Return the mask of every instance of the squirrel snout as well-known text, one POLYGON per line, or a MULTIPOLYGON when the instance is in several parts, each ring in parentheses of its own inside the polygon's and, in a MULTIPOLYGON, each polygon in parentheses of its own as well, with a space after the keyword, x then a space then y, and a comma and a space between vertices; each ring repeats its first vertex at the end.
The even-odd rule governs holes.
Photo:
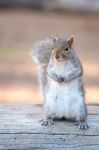
POLYGON ((58 60, 65 60, 66 58, 67 57, 63 54, 56 53, 55 55, 55 59, 58 60))
POLYGON ((60 55, 59 54, 55 54, 55 58, 58 59, 60 58, 60 55))

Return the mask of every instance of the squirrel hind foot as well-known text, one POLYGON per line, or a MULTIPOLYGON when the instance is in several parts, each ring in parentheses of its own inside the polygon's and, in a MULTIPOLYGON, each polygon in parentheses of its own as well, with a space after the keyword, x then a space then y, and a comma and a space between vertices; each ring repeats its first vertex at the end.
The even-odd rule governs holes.
POLYGON ((42 119, 41 121, 41 125, 44 126, 49 126, 54 125, 53 119, 42 119))
POLYGON ((85 128, 85 130, 89 128, 88 124, 85 122, 80 122, 78 128, 82 130, 84 130, 85 128))

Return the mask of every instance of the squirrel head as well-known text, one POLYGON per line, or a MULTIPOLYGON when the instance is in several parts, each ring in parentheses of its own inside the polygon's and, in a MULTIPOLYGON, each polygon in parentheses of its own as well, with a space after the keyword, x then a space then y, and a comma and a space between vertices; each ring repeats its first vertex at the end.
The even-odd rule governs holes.
POLYGON ((59 38, 53 37, 53 41, 52 54, 52 58, 53 56, 55 60, 59 62, 68 60, 70 57, 70 56, 72 49, 73 39, 75 38, 71 37, 67 39, 63 37, 59 38))

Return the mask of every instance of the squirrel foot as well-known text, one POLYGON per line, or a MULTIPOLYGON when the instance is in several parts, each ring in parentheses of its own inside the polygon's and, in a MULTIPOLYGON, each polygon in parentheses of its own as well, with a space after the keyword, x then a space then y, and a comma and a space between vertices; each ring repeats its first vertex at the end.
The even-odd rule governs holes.
POLYGON ((89 127, 87 123, 85 122, 81 122, 80 121, 79 126, 78 128, 82 130, 84 129, 88 129, 89 127))
POLYGON ((49 126, 54 124, 53 119, 42 119, 41 121, 41 125, 44 126, 49 126))
POLYGON ((88 129, 89 127, 87 123, 85 122, 76 121, 75 123, 76 127, 77 125, 79 129, 83 130, 84 129, 88 129))

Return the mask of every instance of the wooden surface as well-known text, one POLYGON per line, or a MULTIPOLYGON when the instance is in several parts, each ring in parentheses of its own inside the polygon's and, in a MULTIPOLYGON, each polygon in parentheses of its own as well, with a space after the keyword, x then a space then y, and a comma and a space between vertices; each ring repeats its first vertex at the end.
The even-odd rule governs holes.
POLYGON ((42 149, 61 150, 99 150, 99 106, 88 106, 89 115, 88 116, 88 123, 90 127, 90 129, 83 131, 79 130, 73 123, 65 121, 55 121, 55 124, 49 127, 42 127, 39 122, 43 115, 42 114, 42 109, 40 105, 13 105, 9 105, 5 104, 7 105, 0 105, 0 149, 10 149, 35 150, 44 150, 42 149))

